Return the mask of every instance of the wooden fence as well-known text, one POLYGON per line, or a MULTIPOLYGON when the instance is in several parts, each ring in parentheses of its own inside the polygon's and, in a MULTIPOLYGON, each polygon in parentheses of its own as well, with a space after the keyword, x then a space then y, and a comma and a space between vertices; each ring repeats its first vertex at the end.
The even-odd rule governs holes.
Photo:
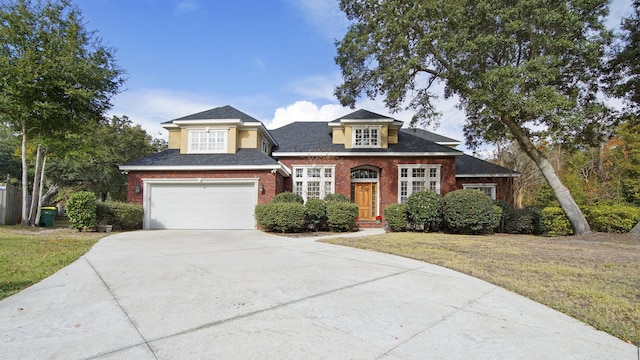
POLYGON ((13 225, 19 223, 22 209, 22 194, 21 189, 12 185, 7 183, 8 184, 0 184, 0 225, 13 225))

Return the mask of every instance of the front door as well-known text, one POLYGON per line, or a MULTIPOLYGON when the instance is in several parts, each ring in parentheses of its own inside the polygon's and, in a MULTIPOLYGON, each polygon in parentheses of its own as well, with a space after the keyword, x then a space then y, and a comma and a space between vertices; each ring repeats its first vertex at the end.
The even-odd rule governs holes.
POLYGON ((376 204, 375 200, 377 191, 376 187, 377 183, 352 183, 352 187, 353 201, 358 205, 359 209, 359 219, 364 220, 374 220, 376 212, 376 204))

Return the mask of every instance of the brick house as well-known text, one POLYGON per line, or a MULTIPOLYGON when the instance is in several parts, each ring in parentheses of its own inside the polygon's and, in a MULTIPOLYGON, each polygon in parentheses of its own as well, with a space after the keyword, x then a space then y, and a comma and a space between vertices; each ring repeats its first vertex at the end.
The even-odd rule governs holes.
POLYGON ((344 194, 359 206, 361 221, 374 220, 387 205, 405 201, 413 192, 428 190, 443 194, 460 188, 476 188, 495 198, 511 202, 513 178, 519 175, 510 170, 464 154, 455 148, 460 142, 423 130, 402 128, 403 122, 361 109, 331 122, 296 122, 274 130, 267 130, 262 122, 230 106, 224 106, 162 123, 169 132, 169 149, 120 166, 120 170, 128 172, 128 200, 143 205, 145 212, 144 225, 145 229, 252 229, 256 227, 253 211, 256 204, 269 202, 278 192, 289 191, 300 194, 304 199, 321 198, 330 193, 344 194))

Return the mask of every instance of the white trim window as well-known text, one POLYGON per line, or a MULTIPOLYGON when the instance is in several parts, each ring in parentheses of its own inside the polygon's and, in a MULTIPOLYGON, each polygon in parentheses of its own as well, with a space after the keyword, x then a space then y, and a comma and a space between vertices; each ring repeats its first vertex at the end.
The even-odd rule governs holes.
POLYGON ((440 194, 440 171, 441 165, 437 164, 413 164, 409 165, 398 165, 398 203, 405 203, 410 195, 417 192, 426 191, 431 191, 440 194))
POLYGON ((497 184, 495 183, 470 183, 468 184, 463 184, 463 189, 473 189, 481 191, 491 197, 492 200, 496 200, 496 192, 497 184))
POLYGON ((381 148, 381 126, 352 126, 352 148, 381 148))
POLYGON ((326 195, 334 193, 335 189, 335 165, 325 166, 327 165, 302 165, 300 166, 293 166, 293 192, 303 197, 305 201, 312 198, 323 199, 326 195))
POLYGON ((228 130, 219 130, 205 129, 203 130, 190 130, 188 134, 189 153, 227 153, 227 138, 228 130))
POLYGON ((269 154, 269 144, 264 138, 262 141, 262 152, 268 154, 269 154))

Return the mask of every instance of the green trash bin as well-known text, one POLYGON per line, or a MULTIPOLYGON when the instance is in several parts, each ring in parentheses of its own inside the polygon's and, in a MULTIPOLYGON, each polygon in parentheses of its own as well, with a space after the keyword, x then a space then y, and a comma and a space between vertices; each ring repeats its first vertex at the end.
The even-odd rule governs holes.
POLYGON ((49 227, 53 227, 55 218, 56 217, 57 211, 56 207, 42 207, 41 210, 40 221, 39 226, 49 227))

